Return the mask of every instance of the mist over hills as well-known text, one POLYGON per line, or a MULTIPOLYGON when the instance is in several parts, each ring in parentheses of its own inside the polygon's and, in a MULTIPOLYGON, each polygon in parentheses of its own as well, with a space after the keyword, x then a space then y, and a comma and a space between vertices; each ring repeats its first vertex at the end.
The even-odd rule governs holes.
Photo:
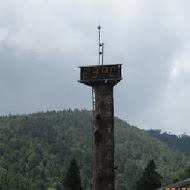
MULTIPOLYGON (((85 110, 76 110, 51 111, 34 113, 35 114, 12 116, 4 116, 0 117, 0 188, 5 189, 19 189, 23 190, 34 189, 39 189, 44 190, 58 182, 64 184, 64 177, 71 158, 76 158, 80 169, 82 182, 85 189, 89 190, 91 174, 92 120, 92 112, 85 110)), ((162 184, 170 184, 175 178, 189 166, 190 162, 190 157, 186 154, 182 153, 180 149, 176 150, 176 148, 172 147, 158 139, 145 130, 141 130, 136 127, 132 126, 118 118, 115 118, 115 165, 118 168, 115 170, 116 178, 116 190, 133 190, 137 181, 141 175, 143 170, 149 159, 154 159, 157 166, 158 172, 162 175, 163 179, 162 184)))

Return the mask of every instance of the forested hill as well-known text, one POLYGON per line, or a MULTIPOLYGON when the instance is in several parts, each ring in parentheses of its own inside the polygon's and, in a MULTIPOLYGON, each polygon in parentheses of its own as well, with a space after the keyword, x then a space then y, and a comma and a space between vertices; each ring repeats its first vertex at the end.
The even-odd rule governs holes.
POLYGON ((161 130, 148 130, 148 133, 152 135, 152 136, 169 145, 169 146, 182 152, 186 155, 190 156, 190 136, 184 134, 179 136, 172 134, 168 134, 167 132, 161 133, 161 130))
MULTIPOLYGON (((43 113, 39 113, 27 115, 0 117, 0 189, 7 190, 28 190, 30 189, 35 190, 39 189, 44 190, 57 184, 63 184, 64 177, 68 167, 71 158, 76 158, 78 164, 80 169, 82 182, 85 190, 88 190, 90 186, 91 168, 91 157, 92 119, 90 111, 82 110, 66 110, 62 111, 54 111, 43 113)), ((142 171, 149 159, 153 158, 158 167, 158 171, 163 177, 163 183, 169 183, 177 176, 179 172, 187 168, 190 162, 190 158, 184 155, 178 151, 171 148, 162 142, 155 138, 150 136, 147 132, 134 127, 115 117, 115 165, 117 166, 116 173, 116 190, 133 190, 136 182, 142 174, 142 171)), ((58 189, 63 189, 60 185, 58 189)))

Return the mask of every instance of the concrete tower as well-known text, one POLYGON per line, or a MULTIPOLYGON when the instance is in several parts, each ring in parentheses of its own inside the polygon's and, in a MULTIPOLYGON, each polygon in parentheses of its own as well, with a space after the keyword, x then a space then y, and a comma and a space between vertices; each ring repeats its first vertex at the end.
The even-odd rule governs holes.
POLYGON ((115 179, 114 172, 114 113, 113 90, 114 86, 121 80, 121 64, 107 65, 103 65, 103 47, 104 43, 100 43, 100 31, 101 27, 98 25, 99 34, 99 65, 87 66, 80 66, 80 78, 79 82, 92 87, 93 95, 93 151, 92 184, 92 190, 114 190, 114 177, 115 179), (102 64, 100 65, 100 60, 102 60, 102 64), (100 59, 101 55, 102 59, 100 59))

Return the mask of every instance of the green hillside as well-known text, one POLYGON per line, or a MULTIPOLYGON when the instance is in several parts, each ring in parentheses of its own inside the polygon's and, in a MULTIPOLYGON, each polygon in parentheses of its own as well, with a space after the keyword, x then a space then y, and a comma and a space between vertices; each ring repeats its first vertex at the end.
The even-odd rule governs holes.
MULTIPOLYGON (((78 164, 80 169, 82 182, 85 190, 88 190, 90 186, 91 168, 91 157, 92 119, 90 111, 82 110, 66 110, 62 111, 55 111, 17 116, 8 116, 0 118, 0 189, 7 190, 28 190, 30 189, 35 190, 39 189, 44 190, 53 186, 57 183, 63 183, 64 177, 68 167, 71 158, 76 158, 78 164)), ((142 170, 146 165, 149 159, 153 158, 157 166, 159 171, 163 177, 163 184, 169 183, 182 171, 189 166, 190 158, 184 155, 180 152, 169 147, 165 144, 157 139, 151 136, 146 132, 130 125, 115 117, 115 165, 117 166, 116 173, 116 190, 133 190, 136 182, 142 174, 142 170)))

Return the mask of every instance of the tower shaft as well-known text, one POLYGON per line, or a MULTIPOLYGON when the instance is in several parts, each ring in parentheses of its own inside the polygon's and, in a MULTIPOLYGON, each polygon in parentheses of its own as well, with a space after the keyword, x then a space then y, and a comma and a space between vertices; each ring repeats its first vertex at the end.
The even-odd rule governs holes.
POLYGON ((93 117, 94 121, 93 130, 93 175, 92 190, 114 190, 114 117, 113 94, 113 87, 114 85, 107 84, 102 82, 94 85, 95 95, 95 112, 93 117))

